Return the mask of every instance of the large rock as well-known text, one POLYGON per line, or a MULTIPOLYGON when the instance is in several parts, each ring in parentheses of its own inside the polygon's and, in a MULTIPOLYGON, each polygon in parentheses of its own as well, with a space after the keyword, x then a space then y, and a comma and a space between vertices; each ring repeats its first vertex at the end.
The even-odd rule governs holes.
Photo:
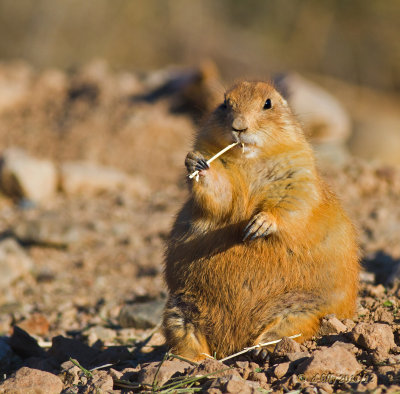
POLYGON ((318 375, 330 373, 337 375, 353 376, 361 372, 362 368, 356 359, 352 352, 340 346, 337 346, 329 348, 324 348, 314 352, 310 358, 302 362, 297 369, 296 374, 303 374, 308 381, 314 378, 318 375))
POLYGON ((17 148, 10 148, 3 151, 1 156, 0 175, 0 185, 5 194, 15 198, 25 198, 37 202, 41 202, 45 201, 54 195, 57 189, 58 179, 55 164, 48 160, 38 159, 30 156, 22 150, 17 148))
POLYGON ((382 353, 388 353, 390 349, 396 347, 394 340, 394 335, 390 326, 386 324, 372 323, 358 323, 353 329, 351 334, 354 341, 359 345, 368 350, 378 350, 382 353))
POLYGON ((29 393, 42 394, 59 394, 63 389, 63 384, 59 377, 53 374, 39 370, 26 367, 22 367, 11 377, 0 384, 0 393, 9 394, 24 394, 29 393))
POLYGON ((61 188, 67 195, 84 194, 96 194, 111 190, 117 190, 122 188, 132 190, 132 189, 139 195, 147 195, 148 191, 148 187, 138 179, 132 177, 116 169, 88 162, 67 162, 61 165, 61 188))
MULTIPOLYGON (((33 263, 31 259, 20 245, 12 238, 6 238, 0 242, 0 289, 7 289, 10 284, 16 279, 25 275, 32 269, 33 263)), ((0 293, 4 290, 0 290, 0 293)))
POLYGON ((278 88, 288 100, 289 103, 303 125, 306 133, 314 143, 324 143, 329 142, 342 143, 346 141, 350 135, 351 131, 351 125, 350 118, 346 111, 339 101, 330 93, 315 83, 295 73, 291 73, 276 78, 275 82, 278 88))

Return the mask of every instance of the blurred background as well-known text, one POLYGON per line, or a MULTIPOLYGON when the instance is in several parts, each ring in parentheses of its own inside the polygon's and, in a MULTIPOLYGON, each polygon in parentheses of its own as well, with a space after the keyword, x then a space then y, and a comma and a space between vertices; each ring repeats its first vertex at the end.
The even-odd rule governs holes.
MULTIPOLYGON (((274 80, 282 92, 290 96, 290 103, 314 142, 344 142, 352 154, 370 160, 376 160, 391 164, 400 164, 400 25, 400 2, 396 0, 377 1, 373 0, 296 0, 264 1, 208 0, 196 1, 174 0, 160 1, 110 0, 66 1, 40 0, 0 0, 0 61, 9 63, 19 60, 37 73, 50 69, 56 69, 71 77, 96 60, 98 65, 84 72, 87 78, 105 81, 105 72, 126 74, 118 83, 125 93, 156 101, 167 96, 176 98, 176 93, 183 93, 174 106, 191 112, 195 124, 221 100, 223 91, 238 78, 274 80), (128 73, 141 83, 134 88, 128 73)), ((14 71, 14 78, 23 86, 32 74, 14 71)), ((10 94, 2 97, 0 90, 0 106, 9 103, 10 94)))
POLYGON ((400 3, 396 0, 377 1, 373 0, 288 0, 274 1, 252 0, 245 1, 229 0, 212 1, 156 0, 139 1, 131 0, 89 0, 84 2, 77 0, 62 1, 46 0, 0 0, 0 58, 4 60, 17 58, 26 60, 37 68, 58 67, 65 69, 79 66, 95 58, 102 58, 115 68, 135 70, 150 70, 164 67, 170 64, 182 64, 195 66, 206 57, 215 61, 224 77, 229 78, 258 75, 267 76, 278 72, 293 71, 324 74, 357 84, 369 86, 391 92, 398 92, 400 88, 400 3))

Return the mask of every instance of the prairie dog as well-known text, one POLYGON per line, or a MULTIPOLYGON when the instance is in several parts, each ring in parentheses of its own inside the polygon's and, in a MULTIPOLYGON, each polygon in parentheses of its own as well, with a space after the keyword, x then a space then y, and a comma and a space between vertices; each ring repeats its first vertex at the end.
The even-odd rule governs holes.
POLYGON ((286 102, 270 84, 263 82, 240 82, 226 92, 224 102, 213 112, 205 125, 197 134, 193 151, 187 155, 185 163, 189 174, 199 169, 200 181, 189 180, 190 196, 178 214, 167 243, 165 274, 169 297, 164 313, 163 327, 167 342, 173 352, 194 360, 203 359, 205 353, 220 358, 256 344, 300 333, 300 340, 305 340, 317 332, 321 318, 327 314, 334 313, 340 318, 350 318, 354 312, 358 286, 359 263, 354 229, 335 196, 321 179, 317 171, 312 150, 286 102), (234 147, 209 165, 205 161, 226 146, 237 141, 244 145, 234 147))

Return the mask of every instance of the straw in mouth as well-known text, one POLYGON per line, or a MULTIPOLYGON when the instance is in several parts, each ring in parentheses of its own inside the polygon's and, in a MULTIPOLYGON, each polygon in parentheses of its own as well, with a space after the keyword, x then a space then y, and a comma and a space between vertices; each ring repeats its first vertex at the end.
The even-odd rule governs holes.
MULTIPOLYGON (((207 159, 207 164, 209 164, 223 154, 235 146, 239 144, 239 142, 236 142, 229 145, 217 153, 212 157, 208 160, 207 159)), ((189 175, 189 179, 191 179, 195 178, 195 179, 198 183, 199 177, 199 171, 197 170, 191 174, 189 175)), ((245 144, 241 143, 243 151, 244 151, 244 145, 245 144)))

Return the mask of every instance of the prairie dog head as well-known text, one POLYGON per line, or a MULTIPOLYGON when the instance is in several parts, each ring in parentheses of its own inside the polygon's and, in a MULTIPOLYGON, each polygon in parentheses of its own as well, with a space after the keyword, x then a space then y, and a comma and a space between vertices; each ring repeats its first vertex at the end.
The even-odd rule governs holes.
POLYGON ((273 150, 282 145, 291 145, 303 139, 301 131, 293 117, 287 103, 277 91, 269 84, 265 82, 248 82, 244 81, 235 85, 225 93, 225 100, 214 112, 206 129, 207 136, 218 142, 221 146, 236 142, 241 143, 246 157, 256 157, 260 150, 273 150))

